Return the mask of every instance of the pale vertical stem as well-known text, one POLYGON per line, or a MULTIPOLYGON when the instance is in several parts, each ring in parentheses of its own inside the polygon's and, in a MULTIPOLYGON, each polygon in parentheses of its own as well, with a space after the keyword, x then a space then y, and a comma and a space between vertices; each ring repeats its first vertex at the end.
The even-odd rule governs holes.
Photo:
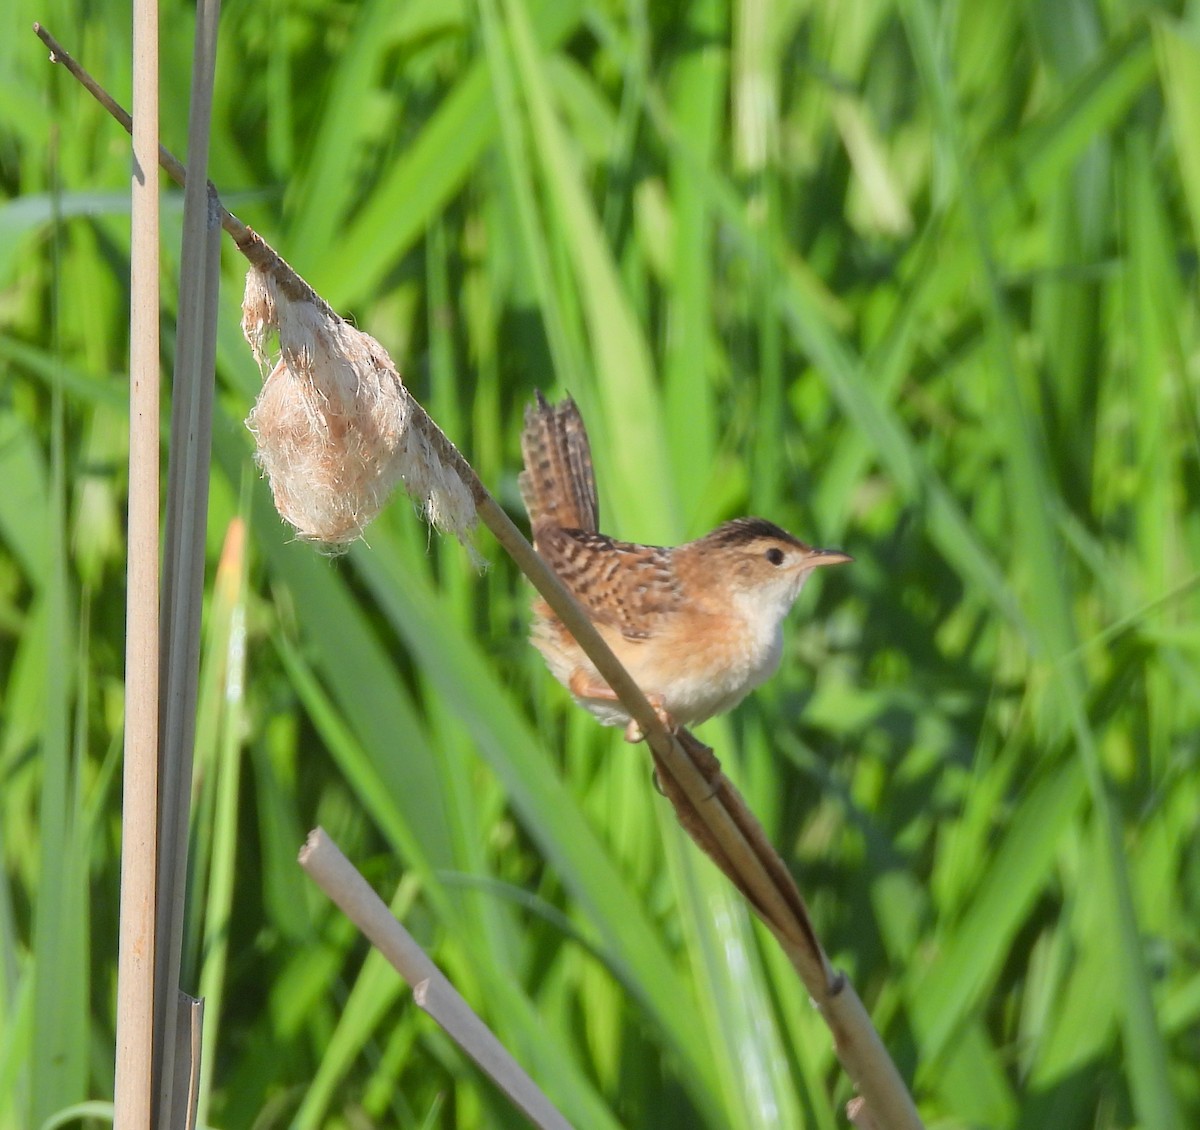
POLYGON ((156 873, 158 852, 159 436, 160 371, 159 352, 158 47, 158 0, 133 0, 133 100, 136 116, 133 132, 131 283, 130 411, 126 685, 117 1033, 114 1124, 117 1130, 149 1130, 153 1122, 156 873))

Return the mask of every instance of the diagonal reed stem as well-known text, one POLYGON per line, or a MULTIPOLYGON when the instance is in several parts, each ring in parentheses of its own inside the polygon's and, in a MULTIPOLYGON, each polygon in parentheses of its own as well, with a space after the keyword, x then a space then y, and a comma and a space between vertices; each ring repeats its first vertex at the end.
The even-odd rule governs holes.
MULTIPOLYGON (((667 730, 640 689, 607 646, 583 610, 488 491, 472 467, 420 405, 413 401, 410 425, 424 434, 443 463, 456 471, 475 499, 477 514, 562 621, 646 736, 664 793, 672 803, 683 827, 743 894, 779 942, 831 1030, 839 1058, 855 1084, 866 1107, 878 1130, 919 1130, 922 1125, 911 1096, 848 979, 833 970, 815 934, 805 903, 787 868, 737 790, 727 781, 713 752, 685 730, 675 735, 667 730)), ((221 207, 221 222, 251 263, 268 272, 289 297, 313 302, 335 320, 339 317, 260 236, 221 207)), ((128 130, 132 120, 42 27, 34 29, 51 50, 51 59, 66 66, 128 130)), ((160 145, 160 162, 179 184, 186 184, 186 169, 160 145)), ((216 201, 216 190, 210 183, 209 192, 216 201)))
POLYGON ((570 1126, 448 980, 324 830, 319 827, 312 831, 299 854, 299 863, 330 898, 363 933, 412 988, 415 1002, 427 1012, 500 1088, 538 1130, 570 1130, 570 1126))

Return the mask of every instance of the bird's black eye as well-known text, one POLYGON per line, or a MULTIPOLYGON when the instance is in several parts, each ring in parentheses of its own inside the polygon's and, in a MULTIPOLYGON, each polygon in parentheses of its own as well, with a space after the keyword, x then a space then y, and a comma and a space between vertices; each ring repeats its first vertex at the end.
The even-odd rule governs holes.
POLYGON ((777 547, 769 547, 764 554, 765 558, 773 565, 778 566, 782 564, 784 560, 784 554, 782 550, 777 547))

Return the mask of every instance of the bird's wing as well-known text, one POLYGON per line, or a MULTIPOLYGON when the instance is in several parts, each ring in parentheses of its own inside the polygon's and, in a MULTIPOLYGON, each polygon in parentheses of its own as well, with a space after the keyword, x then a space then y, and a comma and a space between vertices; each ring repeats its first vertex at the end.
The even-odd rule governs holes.
POLYGON ((545 525, 536 530, 538 551, 580 602, 594 622, 614 628, 630 640, 649 639, 657 633, 664 619, 679 607, 682 596, 668 550, 618 541, 597 533, 545 525))

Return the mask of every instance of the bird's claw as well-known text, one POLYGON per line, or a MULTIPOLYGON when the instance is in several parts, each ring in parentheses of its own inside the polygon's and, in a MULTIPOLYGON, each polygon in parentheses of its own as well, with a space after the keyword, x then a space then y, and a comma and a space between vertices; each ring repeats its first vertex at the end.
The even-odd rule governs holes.
MULTIPOLYGON (((661 696, 657 695, 648 695, 647 698, 660 721, 670 734, 675 734, 680 726, 665 708, 661 696)), ((625 728, 624 737, 625 741, 635 745, 645 739, 645 735, 636 719, 631 719, 625 728)))

